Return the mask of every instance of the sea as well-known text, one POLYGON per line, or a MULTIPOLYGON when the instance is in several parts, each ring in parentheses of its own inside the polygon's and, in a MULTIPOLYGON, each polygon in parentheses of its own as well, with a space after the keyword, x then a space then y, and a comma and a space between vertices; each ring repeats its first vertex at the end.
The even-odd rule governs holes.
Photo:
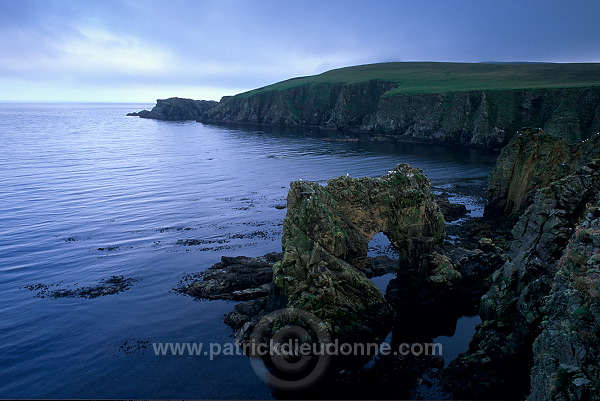
MULTIPOLYGON (((472 194, 483 188, 497 153, 432 144, 378 143, 350 139, 335 132, 304 128, 205 125, 197 122, 172 122, 126 117, 126 113, 151 108, 151 104, 0 103, 0 398, 130 398, 271 399, 276 396, 254 371, 245 355, 156 355, 153 343, 232 344, 232 331, 223 322, 223 317, 237 304, 232 301, 201 301, 175 291, 184 276, 203 271, 225 256, 257 256, 281 250, 282 223, 290 181, 303 179, 326 184, 328 179, 343 175, 377 177, 385 174, 401 162, 423 169, 437 191, 448 191, 455 201, 467 204, 473 216, 481 215, 485 197, 472 194), (80 288, 100 286, 116 276, 127 283, 120 291, 100 296, 81 296, 80 288)), ((445 345, 445 364, 465 350, 479 317, 467 316, 458 320, 455 332, 436 338, 445 345)), ((371 245, 372 255, 386 251, 385 237, 379 235, 371 245)), ((373 280, 385 291, 386 277, 373 280)))

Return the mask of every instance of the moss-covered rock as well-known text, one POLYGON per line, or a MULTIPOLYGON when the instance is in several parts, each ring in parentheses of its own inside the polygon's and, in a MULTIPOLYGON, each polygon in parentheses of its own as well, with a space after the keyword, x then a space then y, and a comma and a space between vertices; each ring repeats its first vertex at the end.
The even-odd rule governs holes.
POLYGON ((429 275, 422 271, 421 256, 429 254, 443 241, 445 222, 430 190, 429 182, 420 170, 404 165, 400 165, 381 178, 360 178, 340 177, 329 181, 325 188, 315 182, 292 181, 288 199, 288 211, 285 219, 282 242, 284 254, 282 260, 274 267, 274 282, 285 306, 302 309, 311 312, 327 323, 334 337, 347 341, 374 341, 386 335, 390 328, 393 312, 378 289, 363 273, 369 241, 377 233, 384 232, 394 246, 401 251, 402 266, 417 275, 429 275))

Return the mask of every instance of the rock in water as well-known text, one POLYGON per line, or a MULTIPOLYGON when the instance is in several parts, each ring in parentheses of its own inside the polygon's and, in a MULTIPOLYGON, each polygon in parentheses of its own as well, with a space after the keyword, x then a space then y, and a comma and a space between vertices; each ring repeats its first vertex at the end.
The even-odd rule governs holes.
POLYGON ((376 233, 383 232, 400 252, 401 266, 416 275, 424 275, 421 256, 430 254, 443 241, 445 222, 430 190, 430 183, 421 170, 405 165, 400 165, 382 178, 351 178, 347 176, 330 180, 325 188, 314 182, 299 181, 292 182, 288 197, 288 210, 284 223, 282 243, 284 252, 282 261, 274 265, 274 295, 281 307, 298 308, 314 314, 328 325, 333 337, 346 342, 365 342, 382 340, 390 329, 394 314, 378 289, 363 273, 369 242, 376 233))
POLYGON ((196 120, 202 117, 204 113, 216 106, 220 102, 213 101, 188 99, 184 98, 173 97, 166 99, 157 99, 156 107, 155 105, 151 111, 144 110, 136 113, 128 113, 127 116, 138 116, 142 118, 177 121, 192 120, 196 120))
POLYGON ((256 258, 243 256, 231 257, 222 256, 221 262, 217 263, 202 273, 184 276, 176 291, 201 299, 218 299, 244 301, 265 296, 269 294, 272 277, 273 264, 282 258, 280 253, 271 253, 256 258))

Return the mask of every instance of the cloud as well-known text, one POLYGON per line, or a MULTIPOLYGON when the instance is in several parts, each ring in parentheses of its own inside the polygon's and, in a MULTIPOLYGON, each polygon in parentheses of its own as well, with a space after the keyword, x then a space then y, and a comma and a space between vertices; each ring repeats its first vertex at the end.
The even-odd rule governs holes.
POLYGON ((162 93, 170 87, 173 92, 193 88, 215 98, 215 93, 230 94, 237 90, 247 90, 296 76, 313 74, 343 66, 386 61, 545 61, 600 62, 600 28, 596 20, 600 7, 598 1, 528 0, 519 2, 466 0, 423 0, 419 2, 374 0, 367 2, 308 0, 302 2, 223 0, 21 0, 4 2, 0 23, 0 95, 6 99, 22 95, 13 91, 28 82, 33 98, 36 84, 41 88, 57 88, 55 95, 59 100, 61 85, 66 97, 75 98, 79 87, 82 98, 92 93, 105 93, 111 87, 115 100, 132 98, 132 93, 162 93))
POLYGON ((58 77, 65 76, 78 77, 82 79, 97 80, 118 75, 134 76, 139 75, 152 75, 156 76, 167 71, 169 62, 173 57, 167 49, 149 47, 137 38, 125 35, 118 35, 98 29, 85 27, 78 30, 78 34, 62 38, 62 41, 35 47, 35 35, 26 36, 10 49, 3 48, 2 51, 13 55, 0 59, 0 70, 4 73, 23 78, 58 77), (14 50, 15 47, 19 49, 30 49, 26 51, 14 50))
POLYGON ((140 39, 126 35, 118 35, 102 30, 91 28, 80 28, 83 37, 63 43, 64 55, 62 59, 63 64, 59 67, 86 73, 123 74, 133 75, 142 74, 158 74, 166 71, 171 57, 167 49, 147 46, 140 39))

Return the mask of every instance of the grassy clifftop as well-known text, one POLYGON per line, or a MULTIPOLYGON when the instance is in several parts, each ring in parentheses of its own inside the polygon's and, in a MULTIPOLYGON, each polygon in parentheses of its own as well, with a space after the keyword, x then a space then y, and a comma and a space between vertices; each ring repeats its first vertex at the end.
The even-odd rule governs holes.
POLYGON ((600 63, 577 64, 573 63, 530 63, 522 64, 415 62, 394 62, 363 65, 336 69, 312 76, 294 78, 240 94, 238 97, 248 97, 264 92, 287 90, 309 84, 329 84, 342 83, 353 84, 375 80, 392 82, 397 84, 396 88, 390 90, 384 95, 406 94, 444 93, 480 90, 548 89, 553 88, 566 88, 600 86, 600 63))
POLYGON ((521 127, 538 127, 553 135, 561 136, 570 142, 585 140, 600 131, 600 64, 566 64, 422 63, 382 63, 337 69, 313 76, 291 79, 228 98, 204 114, 200 121, 208 123, 246 123, 329 128, 344 131, 358 131, 377 141, 389 140, 454 143, 491 147, 502 147, 521 127))

